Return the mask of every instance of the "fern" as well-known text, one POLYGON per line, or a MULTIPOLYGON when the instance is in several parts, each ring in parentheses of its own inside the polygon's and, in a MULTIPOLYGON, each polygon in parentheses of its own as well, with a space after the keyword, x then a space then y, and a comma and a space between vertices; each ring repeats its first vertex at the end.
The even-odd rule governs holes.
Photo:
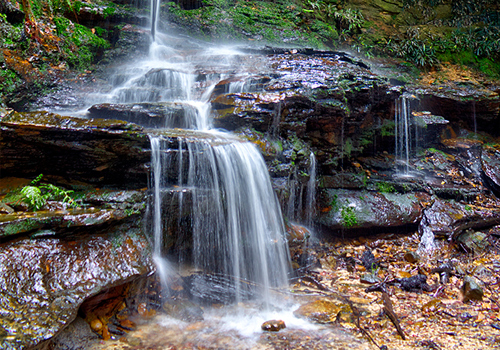
POLYGON ((34 186, 26 186, 21 189, 21 195, 23 196, 22 201, 28 204, 29 208, 36 211, 41 209, 45 206, 46 202, 46 198, 42 195, 42 191, 38 187, 34 186))
POLYGON ((31 182, 31 185, 23 187, 20 192, 22 197, 21 200, 28 205, 29 209, 34 211, 41 210, 46 204, 48 200, 54 200, 61 201, 74 208, 79 208, 78 204, 70 195, 75 192, 71 190, 65 190, 52 184, 44 183, 37 185, 41 180, 44 174, 41 174, 31 182))

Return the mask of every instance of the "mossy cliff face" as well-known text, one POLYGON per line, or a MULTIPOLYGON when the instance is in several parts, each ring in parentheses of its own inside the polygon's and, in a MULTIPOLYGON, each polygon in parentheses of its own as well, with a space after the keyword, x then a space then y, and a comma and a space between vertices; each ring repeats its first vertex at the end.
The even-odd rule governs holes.
POLYGON ((130 25, 139 24, 146 25, 147 19, 135 14, 136 10, 108 1, 83 2, 79 1, 31 1, 3 0, 0 9, 0 97, 0 103, 19 110, 25 109, 28 102, 56 87, 61 79, 74 78, 79 74, 90 69, 105 56, 105 52, 114 49, 116 42, 130 30, 122 30, 126 23, 130 25))
MULTIPOLYGON (((338 0, 315 1, 285 0, 270 2, 258 2, 219 0, 162 2, 162 18, 163 29, 178 30, 212 41, 245 43, 251 45, 267 44, 292 47, 308 47, 326 49, 343 48, 357 52, 369 58, 383 59, 391 57, 390 65, 398 68, 390 74, 401 81, 410 82, 418 80, 420 72, 432 72, 432 83, 441 84, 450 78, 449 64, 464 77, 459 78, 467 83, 475 79, 481 84, 487 79, 498 80, 500 75, 498 4, 491 0, 472 2, 466 0, 454 1, 418 2, 411 0, 358 0, 350 2, 338 0)), ((0 66, 0 98, 3 104, 18 110, 26 109, 26 104, 60 84, 61 78, 84 79, 94 68, 95 63, 113 63, 128 56, 132 52, 147 52, 147 33, 133 26, 148 26, 149 1, 107 1, 101 0, 85 1, 25 1, 29 6, 25 10, 19 0, 4 0, 0 13, 0 66)))

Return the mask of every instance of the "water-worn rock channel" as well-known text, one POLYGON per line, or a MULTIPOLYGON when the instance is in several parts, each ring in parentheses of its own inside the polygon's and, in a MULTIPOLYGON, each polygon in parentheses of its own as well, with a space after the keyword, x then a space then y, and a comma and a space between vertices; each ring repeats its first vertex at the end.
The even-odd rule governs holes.
MULTIPOLYGON (((436 90, 393 85, 366 63, 344 53, 302 49, 205 47, 196 41, 159 34, 168 44, 157 54, 172 66, 146 67, 136 64, 109 68, 111 78, 100 83, 98 92, 91 83, 38 101, 36 112, 1 111, 0 117, 0 316, 0 348, 17 349, 48 346, 55 349, 103 347, 188 349, 195 348, 370 348, 369 333, 380 346, 393 337, 397 347, 437 344, 429 335, 403 342, 390 321, 360 324, 360 317, 376 319, 375 294, 363 291, 367 286, 380 284, 378 292, 409 293, 412 306, 427 314, 436 310, 489 327, 480 336, 468 338, 472 347, 498 346, 498 285, 500 214, 500 141, 500 100, 493 87, 489 94, 460 87, 436 90), (264 238, 269 245, 256 253, 270 261, 264 270, 270 277, 263 278, 253 259, 241 261, 237 271, 247 288, 231 280, 237 274, 233 268, 218 268, 227 257, 215 257, 219 241, 202 253, 204 238, 194 238, 199 227, 205 232, 213 228, 211 214, 220 196, 227 200, 231 191, 207 187, 201 196, 191 188, 203 181, 187 183, 193 170, 189 158, 208 153, 207 148, 191 150, 186 144, 193 140, 216 147, 234 141, 192 131, 210 126, 228 132, 240 142, 250 141, 260 152, 266 164, 273 190, 263 206, 266 224, 257 231, 285 229, 293 270, 289 275, 290 286, 276 285, 275 277, 287 269, 278 257, 284 244, 276 231, 264 238), (161 151, 174 157, 164 170, 165 183, 160 208, 163 214, 161 254, 179 266, 166 282, 161 279, 153 259, 155 201, 151 135, 160 135, 167 147, 161 151), (44 177, 30 187, 57 185, 58 191, 73 190, 71 197, 53 195, 38 211, 21 190, 41 173, 44 177), (268 282, 273 296, 286 301, 287 308, 257 312, 262 306, 253 294, 268 282), (289 327, 277 333, 260 333, 260 323, 278 315, 289 327), (430 289, 417 285, 406 290, 400 279, 423 274, 437 283, 430 289), (398 100, 409 104, 405 136, 397 129, 398 100), (242 313, 233 306, 217 309, 221 304, 239 301, 252 327, 227 318, 242 313), (464 252, 492 265, 472 267, 460 252, 464 252), (209 118, 200 125, 197 116, 208 111, 191 100, 208 102, 209 118), (407 159, 398 155, 399 137, 408 143, 407 159), (283 216, 265 216, 273 210, 275 193, 283 216), (180 75, 190 83, 189 97, 180 90, 180 75), (99 339, 121 339, 121 342, 99 344, 99 339), (483 284, 481 296, 469 282, 483 284), (133 79, 136 93, 126 85, 133 79), (203 253, 206 265, 196 260, 203 253), (176 63, 189 61, 189 69, 176 63), (315 327, 302 319, 324 325, 315 327), (66 101, 52 106, 48 101, 66 101)), ((425 321, 396 304, 394 312, 405 326, 425 321)), ((243 224, 233 234, 248 245, 252 224, 243 224)), ((439 330, 455 340, 459 330, 439 330)), ((243 209, 255 204, 245 197, 243 209)), ((254 222, 244 211, 241 221, 254 222)), ((245 248, 238 255, 255 256, 245 248)))

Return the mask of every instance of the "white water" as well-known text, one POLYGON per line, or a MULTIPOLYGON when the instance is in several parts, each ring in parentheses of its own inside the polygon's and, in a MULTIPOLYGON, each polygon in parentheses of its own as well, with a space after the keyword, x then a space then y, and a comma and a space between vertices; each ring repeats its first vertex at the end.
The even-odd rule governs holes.
POLYGON ((175 186, 179 194, 180 212, 189 204, 193 252, 193 265, 198 269, 232 277, 237 290, 242 280, 254 281, 265 300, 269 301, 269 291, 271 287, 287 285, 288 252, 284 234, 283 222, 276 197, 272 188, 266 166, 261 155, 253 145, 226 134, 218 132, 207 132, 204 138, 190 136, 178 137, 179 152, 169 152, 171 139, 161 135, 151 136, 152 153, 152 176, 154 183, 154 219, 155 255, 161 255, 163 238, 167 230, 163 227, 164 215, 177 215, 177 212, 161 213, 162 194, 175 186), (165 182, 172 167, 178 169, 178 181, 174 183, 165 182), (183 192, 180 188, 189 193, 189 199, 185 204, 182 196, 183 192), (185 153, 188 161, 183 159, 185 153), (160 155, 158 160, 155 155, 160 155))
POLYGON ((411 126, 411 120, 410 118, 411 114, 409 102, 407 97, 404 95, 395 101, 395 141, 396 143, 395 147, 396 167, 397 172, 401 175, 408 176, 410 172, 410 158, 412 141, 411 126))
POLYGON ((316 160, 315 156, 313 152, 311 152, 310 155, 309 179, 307 184, 306 193, 305 219, 306 225, 311 228, 313 224, 313 219, 316 213, 315 207, 316 203, 315 201, 316 195, 316 160))
MULTIPOLYGON (((156 31, 157 20, 152 20, 154 36, 147 59, 132 63, 115 77, 115 86, 107 95, 99 97, 100 101, 133 106, 149 103, 159 108, 169 105, 182 106, 182 120, 177 116, 167 117, 151 131, 151 191, 153 199, 150 208, 152 220, 151 228, 154 247, 154 258, 164 286, 168 287, 169 274, 180 273, 180 263, 189 263, 197 272, 222 274, 233 280, 237 302, 241 286, 249 281, 255 285, 255 292, 269 304, 270 288, 287 286, 290 263, 282 216, 263 158, 254 145, 227 133, 211 130, 210 96, 216 84, 224 79, 233 79, 228 90, 240 92, 257 87, 238 79, 249 75, 245 71, 244 56, 233 50, 206 48, 196 43, 166 35, 156 31), (191 246, 191 254, 179 253, 179 263, 165 256, 173 238, 178 246, 191 246), (184 236, 174 238, 172 231, 184 236)), ((151 7, 158 3, 152 0, 151 7)))

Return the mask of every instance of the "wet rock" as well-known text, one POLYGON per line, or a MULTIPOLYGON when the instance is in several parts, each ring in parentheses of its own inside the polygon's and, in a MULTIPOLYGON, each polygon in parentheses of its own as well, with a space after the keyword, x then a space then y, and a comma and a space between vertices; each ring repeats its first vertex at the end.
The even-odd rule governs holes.
POLYGON ((425 275, 419 274, 418 275, 412 276, 407 278, 397 279, 396 283, 397 282, 402 290, 410 292, 429 291, 433 290, 431 286, 427 284, 427 278, 425 275))
POLYGON ((29 113, 12 113, 0 120, 0 127, 2 131, 0 138, 0 152, 2 156, 0 167, 3 176, 34 177, 41 173, 48 175, 59 175, 64 174, 68 178, 92 183, 121 185, 133 187, 146 187, 148 170, 145 165, 150 162, 149 139, 139 126, 115 120, 93 120, 62 116, 45 112, 31 112, 29 113))
POLYGON ((464 279, 463 286, 462 284, 463 301, 466 302, 470 300, 482 300, 484 294, 483 290, 479 284, 474 278, 469 276, 465 276, 464 279))
POLYGON ((271 78, 267 76, 239 76, 223 80, 217 83, 213 90, 212 94, 212 98, 218 95, 230 93, 247 92, 257 92, 263 90, 264 86, 271 81, 271 78))
POLYGON ((366 270, 366 271, 370 271, 375 270, 379 267, 378 261, 375 258, 373 254, 370 249, 365 249, 362 254, 361 261, 366 270))
POLYGON ((366 187, 364 180, 365 179, 363 175, 354 173, 339 173, 341 174, 328 175, 322 176, 320 184, 322 188, 335 188, 352 189, 356 189, 360 190, 366 187))
POLYGON ((459 122, 468 124, 470 130, 474 130, 474 123, 476 123, 478 130, 483 130, 498 135, 500 119, 500 100, 496 92, 486 89, 479 88, 461 87, 453 83, 448 86, 435 86, 427 88, 418 92, 421 100, 420 105, 422 109, 430 111, 434 114, 442 116, 451 122, 459 122))
POLYGON ((187 300, 176 299, 167 302, 162 305, 163 310, 170 316, 188 322, 203 321, 203 309, 198 305, 194 303, 187 300))
POLYGON ((77 230, 79 234, 62 238, 57 237, 34 239, 21 239, 1 244, 0 250, 0 267, 2 271, 0 278, 0 327, 6 330, 7 334, 2 344, 12 348, 24 348, 33 346, 54 336, 75 319, 79 307, 87 298, 113 286, 120 285, 144 275, 148 274, 154 270, 148 239, 142 233, 139 223, 127 218, 122 224, 93 229, 91 236, 83 234, 81 229, 77 230))
POLYGON ((261 329, 264 331, 273 332, 277 332, 281 330, 282 329, 286 328, 285 322, 282 320, 270 320, 265 322, 261 325, 261 329))
POLYGON ((500 223, 500 210, 497 208, 478 207, 460 203, 453 201, 448 201, 436 199, 430 208, 426 209, 419 227, 419 233, 423 234, 425 230, 429 230, 437 236, 455 237, 467 228, 472 228, 476 229, 484 227, 493 226, 500 223))
POLYGON ((481 154, 481 158, 482 172, 483 178, 490 189, 498 196, 500 196, 500 151, 489 147, 484 147, 481 154))
POLYGON ((91 226, 101 225, 105 223, 111 223, 122 219, 127 216, 125 212, 109 209, 100 210, 98 209, 68 209, 70 210, 42 211, 34 213, 16 213, 0 215, 0 237, 11 236, 40 230, 41 231, 46 229, 63 230, 69 228, 91 226))
POLYGON ((466 230, 457 237, 457 241, 461 246, 464 249, 468 252, 477 254, 482 252, 485 248, 489 246, 488 235, 480 231, 466 230))
POLYGON ((449 281, 450 276, 455 272, 455 268, 453 263, 452 261, 448 261, 444 263, 443 263, 436 268, 431 270, 432 273, 439 273, 440 281, 441 284, 447 284, 449 281))
POLYGON ((268 131, 273 124, 275 118, 278 118, 277 122, 279 125, 280 117, 277 106, 283 98, 279 94, 263 92, 264 93, 237 93, 221 95, 215 98, 212 102, 212 107, 215 113, 213 123, 215 128, 222 128, 230 131, 245 127, 250 127, 260 131, 268 131))
POLYGON ((360 281, 361 283, 370 284, 376 284, 381 282, 382 280, 378 277, 372 273, 365 273, 360 276, 360 281))
POLYGON ((237 289, 234 279, 224 275, 208 274, 194 274, 184 278, 184 283, 189 297, 195 302, 203 305, 218 304, 229 304, 233 303, 237 300, 248 300, 254 298, 258 293, 258 286, 248 281, 238 281, 239 284, 237 289))
POLYGON ((300 308, 293 312, 296 317, 305 318, 312 322, 323 324, 331 323, 335 322, 339 314, 348 314, 352 312, 349 305, 345 303, 339 301, 335 301, 326 299, 321 299, 303 305, 299 307, 300 308))
POLYGON ((162 102, 160 103, 146 103, 124 104, 115 104, 105 103, 92 106, 88 110, 89 116, 93 118, 114 119, 135 123, 144 127, 155 128, 161 128, 168 124, 171 128, 196 129, 196 120, 198 112, 195 106, 179 102, 162 102))
POLYGON ((439 139, 440 134, 446 127, 450 122, 443 117, 431 114, 431 112, 423 111, 418 112, 414 111, 416 112, 412 112, 413 122, 416 127, 416 134, 417 136, 415 142, 422 147, 429 147, 436 143, 439 139))
POLYGON ((51 348, 55 350, 84 349, 90 349, 101 340, 97 334, 93 333, 88 323, 84 321, 81 317, 77 317, 74 321, 58 334, 50 343, 51 348))
POLYGON ((306 227, 298 225, 293 223, 287 222, 285 226, 288 240, 292 243, 301 243, 308 239, 310 237, 311 233, 306 227))
POLYGON ((417 252, 411 251, 407 251, 406 253, 405 251, 404 258, 405 260, 411 263, 414 263, 420 260, 420 257, 417 252))
POLYGON ((422 216, 422 208, 420 204, 421 200, 429 197, 424 194, 406 193, 408 194, 390 193, 381 193, 365 191, 352 191, 329 189, 322 190, 320 202, 321 210, 316 221, 329 230, 352 229, 362 229, 398 227, 406 225, 414 225, 418 223, 422 216))

